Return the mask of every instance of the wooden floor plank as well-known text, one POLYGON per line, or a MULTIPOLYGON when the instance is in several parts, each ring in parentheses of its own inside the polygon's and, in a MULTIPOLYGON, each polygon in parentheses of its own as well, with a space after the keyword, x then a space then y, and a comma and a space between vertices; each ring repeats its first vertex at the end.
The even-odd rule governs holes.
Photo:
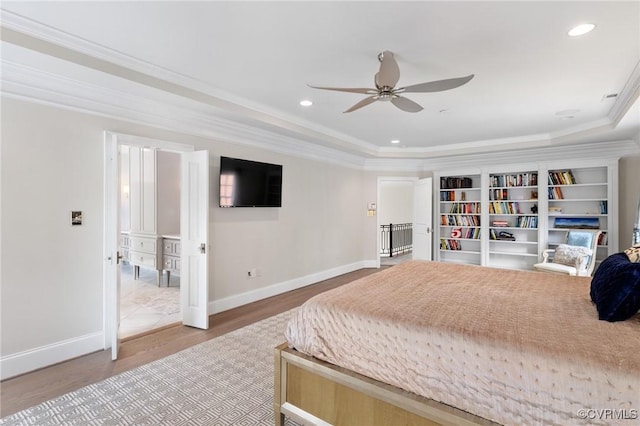
POLYGON ((368 268, 356 271, 269 298, 210 316, 210 327, 207 331, 178 325, 122 342, 118 360, 111 361, 110 350, 90 354, 49 367, 0 382, 0 417, 4 417, 32 406, 131 369, 170 355, 187 348, 258 321, 299 306, 312 296, 342 285, 381 270, 368 268))

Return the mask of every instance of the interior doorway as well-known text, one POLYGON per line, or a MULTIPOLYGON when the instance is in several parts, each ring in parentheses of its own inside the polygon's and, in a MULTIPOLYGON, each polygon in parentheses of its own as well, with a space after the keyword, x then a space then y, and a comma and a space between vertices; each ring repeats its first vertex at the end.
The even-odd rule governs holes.
MULTIPOLYGON (((154 269, 157 283, 161 283, 165 267, 161 264, 167 255, 180 258, 171 265, 173 269, 179 269, 180 281, 180 312, 183 324, 204 329, 209 327, 208 305, 209 201, 209 151, 195 151, 193 146, 127 135, 118 134, 106 131, 105 135, 104 214, 104 324, 105 348, 111 348, 112 359, 117 359, 120 340, 118 334, 120 323, 121 268, 123 259, 135 266, 133 272, 136 276, 143 267, 135 268, 136 264, 154 269), (132 228, 141 230, 139 235, 130 234, 128 240, 124 239, 121 230, 121 196, 120 145, 140 147, 138 154, 148 158, 156 150, 179 153, 180 160, 179 184, 180 188, 180 221, 179 236, 173 236, 179 246, 179 253, 164 250, 162 236, 154 235, 156 227, 154 213, 147 211, 138 212, 130 217, 141 222, 132 224, 132 228), (124 259, 127 247, 131 256, 136 254, 136 258, 124 259)), ((135 185, 130 181, 130 190, 144 191, 138 195, 147 204, 157 202, 154 198, 157 194, 145 184, 135 185)), ((146 167, 138 174, 142 179, 155 179, 155 172, 146 167)))
POLYGON ((412 258, 412 235, 414 204, 414 188, 417 178, 409 177, 378 177, 378 201, 377 210, 378 214, 377 239, 377 249, 379 266, 388 266, 397 264, 412 258))
POLYGON ((120 160, 120 236, 123 258, 120 270, 119 320, 118 337, 124 339, 148 333, 181 322, 179 261, 180 245, 180 153, 147 146, 143 147, 120 144, 119 148, 120 160), (156 241, 155 251, 160 252, 155 257, 143 248, 130 247, 132 242, 145 240, 156 241), (148 259, 153 259, 156 265, 150 265, 148 259))

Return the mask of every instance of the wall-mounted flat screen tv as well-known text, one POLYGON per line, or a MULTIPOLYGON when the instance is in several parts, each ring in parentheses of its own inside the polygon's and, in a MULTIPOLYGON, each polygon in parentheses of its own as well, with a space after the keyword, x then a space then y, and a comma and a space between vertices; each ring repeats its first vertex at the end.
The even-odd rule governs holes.
POLYGON ((222 156, 220 160, 220 207, 281 207, 282 183, 282 166, 278 165, 222 156))

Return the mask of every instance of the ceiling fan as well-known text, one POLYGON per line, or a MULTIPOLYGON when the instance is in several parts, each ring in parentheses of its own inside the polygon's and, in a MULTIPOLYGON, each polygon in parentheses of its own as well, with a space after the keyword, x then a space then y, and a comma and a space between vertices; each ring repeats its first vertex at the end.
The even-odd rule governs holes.
POLYGON ((317 89, 366 94, 370 95, 343 112, 348 113, 354 111, 370 104, 376 101, 389 101, 401 110, 414 113, 423 110, 423 107, 411 100, 399 95, 405 93, 414 93, 437 92, 453 89, 463 85, 470 81, 475 76, 472 74, 464 77, 440 80, 402 87, 395 88, 400 76, 400 70, 392 52, 390 51, 384 51, 378 55, 380 66, 379 72, 376 73, 374 78, 375 88, 345 88, 308 86, 317 89))

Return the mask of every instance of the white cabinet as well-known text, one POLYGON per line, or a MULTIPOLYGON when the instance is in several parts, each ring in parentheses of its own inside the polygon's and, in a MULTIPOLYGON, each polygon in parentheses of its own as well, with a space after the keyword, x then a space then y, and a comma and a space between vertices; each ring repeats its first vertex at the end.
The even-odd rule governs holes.
POLYGON ((130 146, 129 151, 130 216, 130 230, 135 233, 152 234, 157 234, 156 217, 156 199, 157 195, 156 176, 156 149, 149 148, 130 146))
POLYGON ((601 261, 618 250, 617 225, 617 160, 581 161, 577 160, 524 164, 509 167, 502 170, 496 167, 485 167, 470 173, 462 171, 436 174, 437 192, 436 209, 440 222, 435 235, 439 245, 435 258, 441 261, 457 262, 512 269, 532 269, 532 265, 539 262, 541 252, 548 247, 553 248, 563 241, 569 229, 597 228, 603 232, 597 251, 597 261, 601 261))
POLYGON ((177 236, 163 236, 162 241, 162 268, 166 273, 167 287, 170 283, 170 274, 173 273, 179 276, 180 270, 180 238, 177 236))

